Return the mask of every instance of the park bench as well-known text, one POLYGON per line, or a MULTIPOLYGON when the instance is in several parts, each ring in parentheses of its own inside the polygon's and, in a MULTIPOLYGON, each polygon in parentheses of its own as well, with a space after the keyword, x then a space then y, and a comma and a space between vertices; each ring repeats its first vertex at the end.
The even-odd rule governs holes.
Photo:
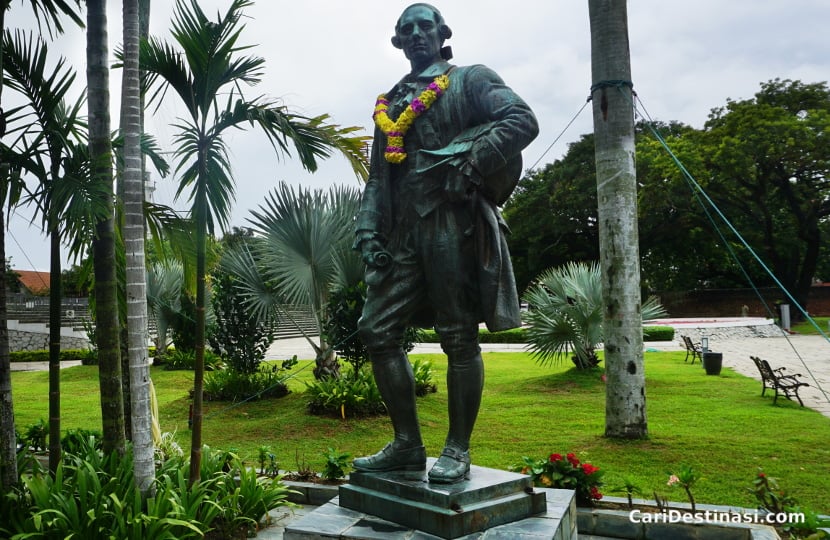
POLYGON ((702 360, 701 353, 702 355, 701 345, 692 341, 688 336, 681 335, 682 343, 684 345, 686 352, 686 357, 684 358, 684 362, 688 361, 688 360, 691 355, 691 363, 694 364, 695 359, 702 360))
POLYGON ((775 397, 773 403, 775 403, 780 393, 792 401, 794 396, 799 403, 803 408, 803 403, 798 393, 800 388, 809 384, 800 380, 801 374, 788 375, 784 373, 785 367, 773 369, 766 360, 751 355, 750 357, 756 365, 762 377, 762 397, 767 388, 775 390, 775 397))

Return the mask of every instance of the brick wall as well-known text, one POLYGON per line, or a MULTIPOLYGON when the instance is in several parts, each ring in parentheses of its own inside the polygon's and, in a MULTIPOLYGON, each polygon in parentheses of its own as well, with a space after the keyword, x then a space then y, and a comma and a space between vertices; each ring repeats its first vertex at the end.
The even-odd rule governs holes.
MULTIPOLYGON (((776 288, 765 288, 758 291, 751 289, 722 289, 656 293, 671 317, 733 317, 743 315, 742 306, 748 306, 747 316, 769 317, 770 315, 759 298, 758 292, 770 308, 775 310, 775 305, 779 302, 791 303, 785 301, 785 295, 776 288)), ((809 314, 815 316, 830 316, 830 284, 812 287, 806 309, 809 314)), ((796 310, 791 306, 791 313, 796 310)))

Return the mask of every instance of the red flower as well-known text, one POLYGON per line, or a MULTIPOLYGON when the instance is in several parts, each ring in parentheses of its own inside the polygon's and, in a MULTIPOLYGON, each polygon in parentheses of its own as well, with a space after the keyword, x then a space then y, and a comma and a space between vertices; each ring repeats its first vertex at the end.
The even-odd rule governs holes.
POLYGON ((563 458, 561 454, 557 453, 551 453, 549 457, 549 461, 552 462, 557 462, 562 460, 563 458))
POLYGON ((582 465, 582 469, 583 471, 586 475, 590 475, 599 470, 599 468, 594 466, 589 463, 586 463, 582 465))
POLYGON ((566 457, 569 462, 573 467, 577 467, 578 466, 580 462, 578 458, 577 459, 574 453, 568 453, 566 457))
POLYGON ((762 472, 761 471, 758 475, 759 478, 765 478, 766 476, 766 474, 762 472))
POLYGON ((603 496, 596 486, 592 486, 590 489, 590 495, 592 499, 596 500, 600 500, 603 496))

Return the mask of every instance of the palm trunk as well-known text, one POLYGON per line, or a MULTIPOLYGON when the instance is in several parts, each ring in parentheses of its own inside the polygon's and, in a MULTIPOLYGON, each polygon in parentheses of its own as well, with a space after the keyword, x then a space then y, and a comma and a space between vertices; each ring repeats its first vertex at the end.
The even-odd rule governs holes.
MULTIPOLYGON (((6 290, 5 282, 0 288, 0 443, 0 492, 4 493, 18 482, 16 452, 16 438, 14 428, 14 413, 11 380, 9 345, 7 317, 6 290)), ((0 200, 0 257, 5 271, 5 239, 4 235, 5 223, 5 216, 3 210, 4 202, 0 200)))
POLYGON ((122 131, 124 139, 124 162, 123 167, 125 220, 123 232, 126 251, 126 280, 128 347, 134 459, 134 472, 136 484, 143 496, 147 496, 153 484, 154 474, 154 445, 152 437, 152 418, 150 402, 150 387, 151 383, 147 345, 148 341, 146 277, 143 206, 144 198, 140 144, 141 114, 138 53, 139 35, 138 0, 123 0, 124 60, 122 103, 122 131))
MULTIPOLYGON (((96 309, 96 330, 98 342, 99 367, 104 453, 115 451, 123 453, 125 449, 124 419, 119 342, 119 331, 115 261, 114 220, 113 202, 111 196, 107 202, 110 208, 109 218, 96 224, 96 237, 92 243, 95 283, 96 309)), ((87 0, 87 65, 90 157, 93 173, 111 194, 112 178, 109 102, 109 74, 107 64, 108 45, 107 38, 106 0, 87 0)))
POLYGON ((199 481, 202 451, 203 391, 204 369, 205 335, 206 271, 206 219, 207 201, 204 183, 204 179, 207 172, 204 167, 204 160, 200 155, 200 178, 198 182, 194 207, 196 211, 196 251, 197 255, 196 274, 196 342, 195 349, 193 411, 191 442, 191 457, 189 475, 189 481, 191 485, 199 481))
MULTIPOLYGON (((61 319, 61 265, 60 238, 56 230, 51 230, 50 235, 50 277, 49 334, 49 471, 55 474, 61 459, 61 423, 60 408, 61 402, 60 379, 60 359, 61 339, 60 335, 61 319)), ((57 226, 53 222, 52 227, 57 226)))
MULTIPOLYGON (((14 415, 10 365, 8 323, 6 289, 4 284, 0 289, 0 493, 5 493, 9 487, 17 484, 16 438, 14 428, 14 415)), ((0 190, 4 196, 0 198, 0 260, 5 271, 6 258, 5 247, 5 215, 2 208, 6 205, 5 197, 9 194, 4 190, 0 190)), ((9 4, 9 0, 0 0, 0 33, 5 31, 5 12, 9 4)), ((3 58, 2 43, 0 43, 0 104, 2 103, 3 73, 3 58)), ((0 139, 5 135, 5 128, 0 126, 0 139)), ((8 185, 8 178, 2 178, 1 181, 8 185)))
POLYGON ((635 148, 632 92, 626 2, 618 0, 589 0, 592 53, 592 88, 600 243, 600 257, 604 308, 603 331, 607 381, 605 436, 630 439, 647 437, 647 427, 642 335, 640 276, 638 243, 636 177, 634 162, 635 148))

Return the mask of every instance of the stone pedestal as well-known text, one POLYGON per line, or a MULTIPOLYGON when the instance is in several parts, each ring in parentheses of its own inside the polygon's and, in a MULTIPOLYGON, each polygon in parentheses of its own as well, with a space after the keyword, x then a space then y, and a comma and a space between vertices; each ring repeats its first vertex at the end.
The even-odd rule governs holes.
MULTIPOLYGON (((493 538, 522 538, 568 540, 576 537, 574 492, 562 490, 534 489, 528 476, 504 471, 473 466, 470 480, 451 485, 429 484, 425 473, 351 473, 349 484, 340 487, 339 496, 286 528, 285 539, 290 540, 328 538, 356 539, 439 538, 451 539, 467 537, 480 539, 493 538)), ((427 465, 427 471, 435 461, 431 458, 427 465)))

